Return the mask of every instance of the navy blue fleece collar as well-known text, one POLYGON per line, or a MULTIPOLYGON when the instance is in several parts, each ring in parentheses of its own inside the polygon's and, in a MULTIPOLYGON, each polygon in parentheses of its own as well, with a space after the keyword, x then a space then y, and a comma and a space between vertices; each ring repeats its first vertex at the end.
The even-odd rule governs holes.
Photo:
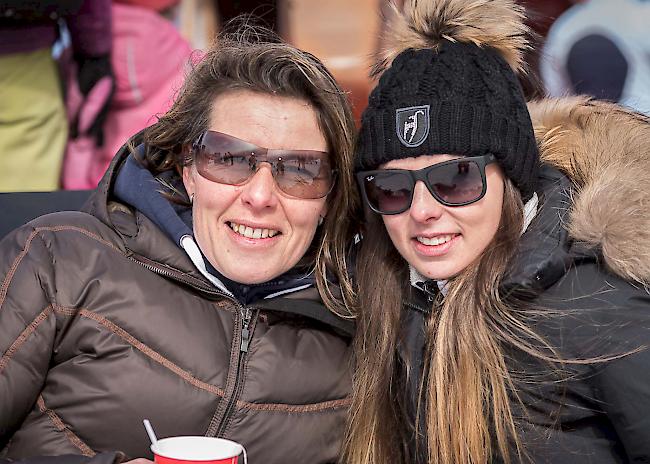
POLYGON ((175 243, 180 246, 180 239, 186 235, 193 235, 191 227, 192 221, 191 208, 171 203, 161 194, 166 188, 162 183, 154 178, 150 171, 139 164, 133 156, 129 156, 120 169, 114 187, 114 195, 120 200, 134 207, 142 213, 153 222, 175 243))

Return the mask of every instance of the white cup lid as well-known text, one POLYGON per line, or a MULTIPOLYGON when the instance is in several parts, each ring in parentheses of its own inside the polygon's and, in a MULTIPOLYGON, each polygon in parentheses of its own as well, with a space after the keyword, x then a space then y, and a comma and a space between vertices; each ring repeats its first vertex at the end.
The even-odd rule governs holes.
POLYGON ((161 439, 151 446, 151 451, 158 456, 179 460, 206 461, 224 459, 235 457, 240 455, 243 451, 243 447, 238 443, 228 440, 219 438, 199 436, 180 436, 161 439))

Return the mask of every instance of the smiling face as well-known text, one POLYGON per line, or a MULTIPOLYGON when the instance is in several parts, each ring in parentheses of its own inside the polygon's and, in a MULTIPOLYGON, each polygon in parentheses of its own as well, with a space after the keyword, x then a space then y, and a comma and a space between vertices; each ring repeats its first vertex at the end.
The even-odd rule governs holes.
MULTIPOLYGON (((504 190, 504 178, 501 170, 495 162, 486 166, 487 192, 482 199, 469 205, 452 207, 445 206, 436 201, 422 182, 416 184, 410 209, 400 214, 382 216, 387 231, 394 245, 405 260, 425 277, 437 280, 446 280, 458 274, 481 255, 495 235, 500 222, 504 190)), ((416 170, 459 157, 448 155, 428 155, 391 161, 380 167, 387 169, 403 169, 416 170)))
MULTIPOLYGON (((278 190, 269 163, 261 163, 256 173, 244 185, 234 186, 216 183, 200 176, 194 164, 183 169, 183 180, 188 194, 193 196, 193 224, 195 237, 200 248, 212 265, 226 277, 240 283, 251 284, 269 281, 295 266, 309 248, 317 228, 320 217, 326 214, 326 199, 303 199, 290 197, 278 190)), ((232 91, 216 98, 213 105, 209 129, 233 136, 262 147, 277 149, 328 151, 327 143, 319 126, 316 112, 307 102, 297 99, 244 91, 232 91)))

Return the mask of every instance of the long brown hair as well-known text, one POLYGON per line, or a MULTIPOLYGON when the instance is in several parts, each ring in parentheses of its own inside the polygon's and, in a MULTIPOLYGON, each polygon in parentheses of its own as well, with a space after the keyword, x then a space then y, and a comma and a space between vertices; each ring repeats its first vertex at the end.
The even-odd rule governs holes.
POLYGON ((552 350, 527 326, 527 313, 506 301, 499 285, 506 275, 522 230, 523 208, 520 194, 510 180, 506 179, 500 225, 492 241, 477 260, 448 282, 448 290, 443 302, 434 306, 426 324, 426 351, 419 414, 425 414, 425 430, 409 430, 404 421, 404 411, 400 404, 400 391, 404 388, 396 360, 404 301, 408 299, 409 284, 408 265, 393 246, 380 218, 367 212, 364 235, 358 257, 359 309, 355 347, 357 365, 348 434, 344 449, 344 462, 351 464, 368 464, 413 461, 405 444, 413 433, 427 435, 429 462, 464 464, 469 463, 484 464, 491 460, 494 447, 506 462, 510 462, 512 445, 519 460, 525 455, 518 438, 512 402, 517 396, 513 378, 506 364, 504 346, 514 347, 541 359, 555 360, 552 350))
MULTIPOLYGON (((354 125, 351 109, 346 93, 340 88, 331 74, 317 58, 284 42, 270 30, 253 24, 244 16, 231 21, 216 39, 214 45, 198 61, 190 72, 171 109, 143 133, 146 149, 142 162, 154 174, 170 171, 177 182, 166 182, 167 187, 177 184, 183 167, 194 161, 182 147, 190 145, 201 133, 207 130, 214 101, 219 96, 232 91, 245 90, 303 100, 310 104, 316 112, 319 124, 327 142, 336 174, 335 186, 327 199, 328 213, 301 264, 315 267, 318 288, 325 302, 331 309, 340 312, 345 310, 345 305, 330 287, 327 276, 337 276, 343 296, 352 295, 352 288, 345 272, 348 242, 353 234, 353 218, 348 212, 355 210, 357 199, 351 166, 354 125)), ((172 201, 189 204, 184 190, 170 188, 168 193, 172 201)))

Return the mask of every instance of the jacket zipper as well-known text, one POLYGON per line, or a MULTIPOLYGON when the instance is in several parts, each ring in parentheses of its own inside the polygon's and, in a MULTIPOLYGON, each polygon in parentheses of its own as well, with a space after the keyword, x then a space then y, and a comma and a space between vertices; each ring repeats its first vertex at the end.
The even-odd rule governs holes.
MULTIPOLYGON (((234 386, 215 436, 221 436, 226 430, 231 415, 237 400, 240 396, 243 383, 242 369, 248 350, 252 333, 251 328, 251 324, 255 310, 243 306, 230 295, 203 285, 197 279, 189 278, 183 274, 163 267, 153 261, 139 255, 131 254, 126 256, 150 271, 178 281, 209 295, 227 298, 235 304, 239 310, 241 327, 240 338, 240 342, 234 386)), ((240 326, 237 322, 235 326, 240 326)))
POLYGON ((251 324, 253 316, 253 309, 246 307, 241 307, 240 311, 241 317, 241 324, 240 347, 238 355, 237 368, 235 376, 235 382, 232 393, 229 398, 220 423, 217 429, 215 436, 220 437, 225 433, 227 427, 235 405, 241 393, 243 382, 243 367, 248 351, 251 335, 251 324))
POLYGON ((238 304, 238 302, 230 295, 203 284, 200 280, 187 276, 180 272, 160 266, 159 264, 144 257, 133 254, 128 254, 127 258, 132 261, 157 274, 173 279, 189 286, 197 290, 214 297, 224 297, 238 304))

